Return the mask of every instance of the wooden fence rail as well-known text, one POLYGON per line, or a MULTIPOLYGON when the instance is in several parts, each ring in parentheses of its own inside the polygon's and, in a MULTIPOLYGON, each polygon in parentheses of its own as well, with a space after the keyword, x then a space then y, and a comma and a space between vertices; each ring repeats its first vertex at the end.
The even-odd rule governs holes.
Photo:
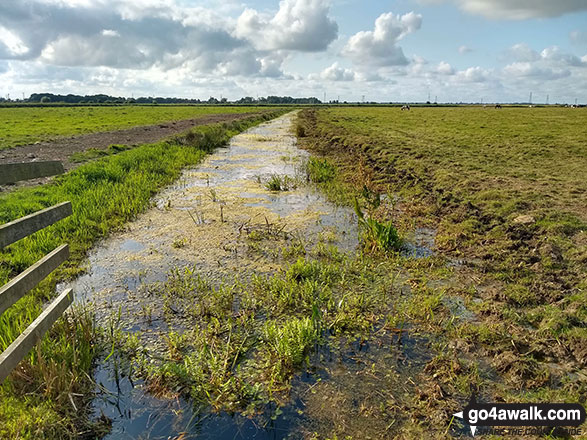
POLYGON ((46 161, 42 162, 12 163, 2 165, 0 175, 0 185, 10 183, 42 177, 46 177, 64 173, 64 169, 62 163, 58 161, 46 161))
MULTIPOLYGON (((71 289, 67 289, 48 305, 45 309, 27 328, 0 356, 0 382, 1 384, 74 300, 71 289)), ((39 283, 69 257, 69 246, 65 244, 57 248, 0 288, 0 315, 39 283)), ((32 234, 72 214, 71 202, 64 202, 0 226, 0 249, 32 234)), ((64 173, 62 163, 53 161, 9 164, 0 164, 0 184, 8 183, 64 173)))

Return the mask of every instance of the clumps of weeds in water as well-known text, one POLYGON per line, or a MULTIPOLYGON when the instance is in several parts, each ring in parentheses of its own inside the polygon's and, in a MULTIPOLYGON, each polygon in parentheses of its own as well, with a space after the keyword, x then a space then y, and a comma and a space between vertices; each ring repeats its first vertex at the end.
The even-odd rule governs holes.
POLYGON ((286 175, 273 174, 265 184, 266 188, 271 191, 288 191, 296 188, 297 182, 292 178, 286 175))
POLYGON ((359 335, 367 335, 385 320, 390 297, 381 293, 390 290, 385 275, 391 270, 367 256, 360 259, 352 258, 322 243, 322 247, 311 253, 317 258, 301 257, 272 275, 251 275, 249 281, 209 280, 192 267, 174 269, 169 274, 166 282, 153 285, 148 289, 164 303, 163 319, 172 330, 164 340, 165 352, 156 354, 162 360, 142 363, 142 374, 147 378, 151 390, 159 394, 170 395, 178 392, 217 410, 237 411, 251 415, 266 411, 269 403, 283 405, 288 401, 292 377, 310 362, 310 356, 323 346, 338 345, 338 335, 346 335, 352 339, 359 335))
POLYGON ((179 237, 173 240, 171 247, 178 249, 184 248, 188 243, 188 239, 185 237, 179 237))
POLYGON ((354 204, 355 212, 358 218, 358 224, 362 234, 362 240, 365 248, 372 251, 379 250, 383 252, 396 251, 401 250, 402 242, 397 230, 391 221, 385 222, 381 222, 371 216, 366 216, 362 211, 356 198, 355 197, 354 204))

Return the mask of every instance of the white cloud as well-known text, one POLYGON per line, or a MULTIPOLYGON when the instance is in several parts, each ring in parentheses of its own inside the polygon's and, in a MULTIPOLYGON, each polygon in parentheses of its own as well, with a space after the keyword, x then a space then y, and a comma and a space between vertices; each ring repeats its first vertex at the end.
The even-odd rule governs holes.
POLYGON ((535 61, 540 59, 540 54, 536 51, 530 48, 527 44, 523 43, 518 43, 511 47, 507 52, 507 56, 518 62, 526 62, 535 61))
POLYGON ((465 45, 461 45, 458 49, 459 54, 463 55, 467 53, 469 53, 473 51, 474 50, 465 45))
POLYGON ((17 34, 2 26, 0 26, 0 58, 4 56, 9 57, 17 57, 26 54, 29 50, 29 49, 17 34))
POLYGON ((571 54, 565 53, 557 46, 551 46, 543 50, 540 55, 542 59, 548 61, 556 63, 560 65, 577 66, 581 66, 582 62, 579 58, 571 54))
POLYGON ((318 75, 310 75, 310 79, 321 79, 331 81, 352 81, 356 79, 356 74, 352 70, 340 67, 337 61, 330 66, 326 68, 318 75))
POLYGON ((547 67, 542 67, 534 63, 526 62, 517 62, 506 66, 504 69, 504 73, 516 77, 532 77, 543 80, 550 80, 568 77, 572 73, 567 69, 559 69, 547 67))
POLYGON ((436 69, 437 72, 443 75, 452 75, 454 74, 454 70, 452 66, 448 63, 443 61, 441 61, 438 65, 436 69))
POLYGON ((324 50, 337 35, 338 27, 335 21, 328 16, 329 6, 324 0, 283 0, 275 15, 267 17, 251 9, 245 10, 238 19, 223 18, 212 8, 190 7, 176 0, 128 0, 124 2, 109 0, 24 0, 20 2, 0 2, 0 59, 23 59, 61 66, 106 67, 142 70, 155 68, 165 71, 189 68, 193 74, 210 74, 234 76, 262 76, 283 77, 282 66, 288 52, 324 50))
POLYGON ((105 29, 102 31, 102 35, 104 36, 115 37, 119 37, 120 35, 118 31, 110 29, 105 29))
POLYGON ((403 52, 402 48, 396 44, 407 35, 416 31, 420 28, 422 20, 422 16, 413 12, 401 16, 390 13, 381 14, 375 21, 375 26, 373 31, 361 31, 350 37, 342 53, 358 64, 380 66, 407 65, 408 61, 403 52))
POLYGON ((478 66, 474 67, 470 67, 462 71, 456 73, 457 77, 464 82, 484 82, 488 80, 490 73, 489 71, 478 66))
POLYGON ((329 6, 325 0, 282 0, 280 4, 280 8, 274 16, 270 17, 248 8, 241 14, 237 21, 235 33, 237 37, 247 39, 257 48, 263 50, 291 50, 311 52, 325 50, 331 42, 337 38, 338 32, 338 24, 328 16, 329 6))
POLYGON ((463 10, 476 15, 480 15, 492 19, 522 20, 533 18, 539 18, 556 17, 568 13, 587 10, 587 2, 584 0, 419 0, 423 3, 443 3, 450 2, 455 4, 463 10))

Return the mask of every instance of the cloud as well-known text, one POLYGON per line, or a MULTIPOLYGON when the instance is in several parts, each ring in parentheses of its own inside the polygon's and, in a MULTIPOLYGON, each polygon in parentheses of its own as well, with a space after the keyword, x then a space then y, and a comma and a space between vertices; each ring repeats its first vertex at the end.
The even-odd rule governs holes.
POLYGON ((531 49, 526 44, 517 44, 507 52, 514 58, 514 62, 507 65, 503 68, 503 72, 510 77, 514 78, 531 78, 542 81, 550 81, 559 79, 569 77, 575 72, 585 71, 587 64, 583 59, 571 54, 565 53, 558 46, 553 46, 543 49, 540 53, 531 49))
POLYGON ((521 20, 535 18, 544 18, 557 17, 567 13, 587 10, 587 2, 584 0, 419 0, 423 3, 443 3, 450 2, 455 4, 461 9, 472 14, 479 15, 492 19, 521 20))
POLYGON ((436 70, 439 74, 446 75, 453 75, 455 72, 453 68, 449 63, 442 61, 438 64, 436 70))
POLYGON ((270 17, 260 13, 253 9, 247 8, 237 19, 235 34, 237 37, 247 39, 257 48, 263 50, 292 50, 308 52, 324 51, 330 43, 336 39, 338 34, 338 24, 328 16, 329 6, 325 0, 282 0, 280 4, 280 8, 274 16, 270 17))
POLYGON ((551 80, 563 78, 570 76, 571 72, 567 69, 556 69, 548 67, 541 67, 535 64, 528 62, 517 62, 506 66, 503 70, 508 75, 515 77, 521 77, 534 78, 542 80, 551 80))
POLYGON ((23 0, 18 2, 0 2, 0 59, 26 60, 67 67, 105 67, 136 70, 157 69, 164 71, 175 69, 190 69, 193 74, 283 77, 282 65, 289 52, 323 50, 337 37, 338 27, 335 21, 328 16, 329 6, 324 0, 283 0, 275 15, 267 17, 251 9, 245 10, 237 20, 224 17, 211 8, 189 7, 177 0, 128 0, 122 3, 110 0, 23 0))
POLYGON ((465 70, 457 72, 456 75, 461 82, 467 82, 478 83, 488 81, 490 73, 489 71, 478 66, 474 67, 470 67, 465 70))
POLYGON ((375 26, 373 31, 361 31, 350 37, 342 52, 346 56, 356 63, 361 65, 384 66, 407 65, 408 61, 403 52, 402 48, 396 44, 407 35, 416 31, 421 27, 422 16, 413 12, 401 16, 390 13, 381 14, 375 21, 375 26))
POLYGON ((543 50, 540 55, 541 59, 559 64, 559 65, 578 66, 582 66, 582 61, 577 57, 571 54, 564 53, 559 47, 555 46, 551 46, 543 50))
POLYGON ((506 53, 508 57, 518 62, 528 62, 535 61, 540 59, 540 54, 536 51, 530 48, 527 44, 523 43, 518 43, 511 47, 506 53))
POLYGON ((102 36, 119 37, 120 35, 120 33, 118 31, 110 29, 106 29, 102 30, 102 36))
POLYGON ((458 49, 459 54, 463 55, 467 53, 469 53, 473 51, 474 50, 465 45, 461 45, 458 49))
POLYGON ((8 58, 19 57, 25 55, 29 50, 29 49, 17 34, 2 26, 0 26, 0 58, 8 58))
POLYGON ((330 66, 326 68, 321 72, 317 76, 316 74, 310 75, 310 79, 321 79, 331 81, 352 81, 356 79, 356 75, 354 71, 344 68, 340 67, 337 61, 330 66))

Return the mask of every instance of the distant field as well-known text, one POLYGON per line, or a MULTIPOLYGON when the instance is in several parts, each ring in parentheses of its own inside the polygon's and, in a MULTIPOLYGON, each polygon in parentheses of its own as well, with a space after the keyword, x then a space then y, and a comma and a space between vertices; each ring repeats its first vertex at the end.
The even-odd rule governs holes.
POLYGON ((514 213, 556 208, 573 214, 587 220, 585 197, 587 186, 587 111, 583 109, 549 108, 505 108, 500 111, 490 108, 417 108, 405 113, 396 108, 336 108, 317 112, 318 128, 333 141, 343 140, 345 144, 358 146, 367 159, 391 172, 378 175, 381 182, 405 179, 405 172, 437 188, 471 199, 505 218, 514 213), (393 174, 393 170, 401 170, 402 174, 393 174))
POLYGON ((129 128, 135 126, 148 125, 178 120, 195 118, 212 114, 245 113, 258 111, 261 107, 222 107, 171 106, 161 105, 159 106, 81 107, 68 107, 0 108, 0 150, 10 147, 48 140, 58 137, 129 128))

